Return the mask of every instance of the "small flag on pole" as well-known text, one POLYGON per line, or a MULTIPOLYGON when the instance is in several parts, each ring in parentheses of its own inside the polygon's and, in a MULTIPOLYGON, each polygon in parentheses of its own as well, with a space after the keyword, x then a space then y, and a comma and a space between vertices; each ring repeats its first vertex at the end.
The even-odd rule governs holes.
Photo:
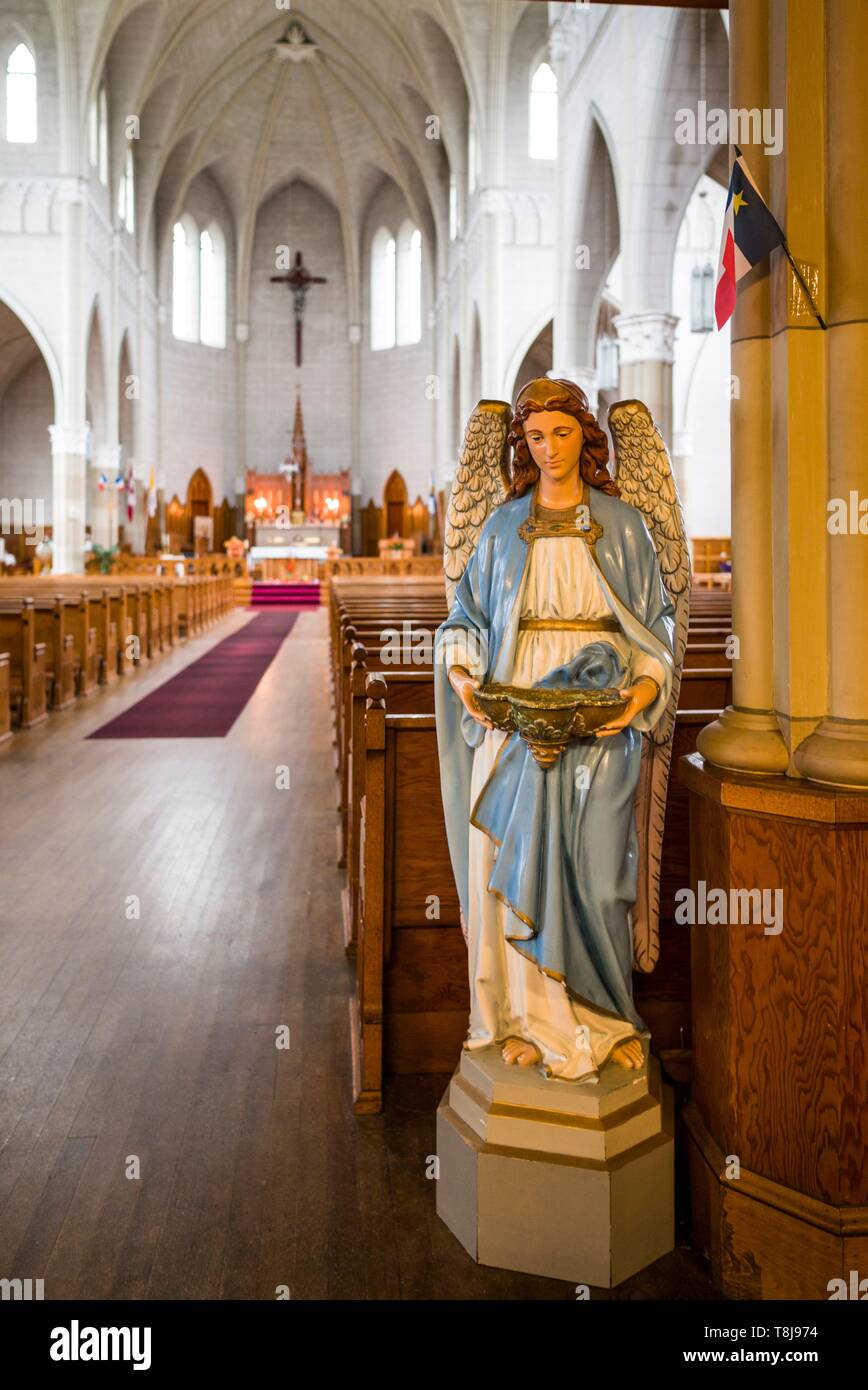
POLYGON ((107 476, 104 472, 99 474, 98 481, 98 490, 101 492, 105 491, 108 485, 108 480, 107 476))
POLYGON ((131 524, 134 518, 136 497, 136 492, 134 475, 132 466, 128 468, 126 489, 127 499, 127 512, 128 520, 131 524))
POLYGON ((718 329, 722 328, 731 316, 735 308, 737 282, 778 245, 782 248, 811 309, 821 328, 825 330, 827 326, 817 307, 800 267, 793 258, 784 233, 762 198, 739 148, 735 146, 736 157, 729 186, 724 222, 715 303, 715 315, 718 329))
POLYGON ((741 151, 737 147, 729 187, 722 236, 718 277, 715 299, 715 314, 718 331, 730 319, 735 307, 737 282, 777 246, 785 244, 785 236, 762 197, 750 174, 741 151))
POLYGON ((122 472, 118 472, 115 479, 115 486, 118 491, 125 489, 125 480, 122 472))

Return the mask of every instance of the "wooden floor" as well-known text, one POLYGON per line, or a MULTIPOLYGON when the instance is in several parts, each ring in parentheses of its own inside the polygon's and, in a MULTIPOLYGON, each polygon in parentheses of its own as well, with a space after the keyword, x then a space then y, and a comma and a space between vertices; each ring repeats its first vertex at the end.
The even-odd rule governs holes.
MULTIPOLYGON (((335 795, 326 673, 326 624, 323 610, 303 613, 228 738, 211 740, 85 741, 85 736, 251 618, 239 611, 210 633, 4 746, 0 761, 0 1277, 44 1278, 46 1299, 271 1299, 286 1285, 293 1299, 575 1298, 572 1286, 476 1267, 435 1215, 433 1183, 425 1178, 426 1156, 434 1151, 434 1110, 447 1078, 401 1078, 391 1086, 387 1114, 358 1121, 351 1111, 348 1012, 351 973, 340 944, 339 879, 335 864, 335 795), (274 786, 279 766, 290 767, 291 789, 274 786), (290 1050, 274 1046, 281 1025, 290 1028, 290 1050), (142 1176, 126 1176, 134 1158, 142 1176)), ((703 1299, 714 1296, 696 1256, 683 1249, 605 1297, 703 1299)))

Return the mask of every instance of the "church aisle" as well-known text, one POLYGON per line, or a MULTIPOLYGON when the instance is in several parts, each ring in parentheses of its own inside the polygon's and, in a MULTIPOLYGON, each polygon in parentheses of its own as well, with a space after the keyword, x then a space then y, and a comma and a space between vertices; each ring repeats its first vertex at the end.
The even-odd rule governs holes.
MULTIPOLYGON (((357 1121, 351 1110, 348 1003, 353 977, 341 945, 325 612, 303 613, 226 739, 93 741, 82 737, 250 619, 242 612, 98 702, 14 742, 0 761, 4 801, 17 807, 4 826, 0 862, 4 892, 0 948, 0 1275, 45 1279, 45 1298, 273 1299, 284 1284, 293 1298, 571 1298, 570 1286, 476 1267, 437 1218, 425 1160, 434 1150, 434 1111, 444 1078, 399 1078, 391 1087, 386 1114, 357 1121), (289 1028, 290 1047, 278 1051, 275 1031, 289 1028), (289 767, 290 789, 276 786, 280 767, 289 767)), ((665 1274, 677 1297, 693 1297, 694 1261, 677 1251, 665 1274)), ((660 1269, 624 1285, 617 1296, 657 1295, 660 1269)))

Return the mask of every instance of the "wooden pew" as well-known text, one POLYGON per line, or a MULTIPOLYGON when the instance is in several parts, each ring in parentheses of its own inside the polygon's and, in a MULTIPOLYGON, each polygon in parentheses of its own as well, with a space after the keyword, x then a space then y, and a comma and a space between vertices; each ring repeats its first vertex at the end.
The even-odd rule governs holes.
POLYGON ((123 674, 132 665, 155 658, 181 640, 181 610, 187 610, 185 630, 197 631, 235 609, 231 574, 194 574, 180 579, 152 574, 137 578, 133 573, 123 575, 17 576, 0 578, 0 697, 0 743, 8 736, 9 724, 26 729, 45 720, 47 707, 59 711, 123 674))
MULTIPOLYGON (((360 867, 360 832, 361 806, 365 784, 365 712, 367 696, 366 685, 371 670, 366 649, 358 644, 355 649, 350 685, 351 703, 348 725, 350 734, 345 766, 344 801, 342 809, 346 870, 346 880, 342 890, 342 913, 345 947, 349 955, 355 952, 358 936, 360 867)), ((414 669, 390 669, 386 676, 385 693, 386 707, 389 713, 434 713, 434 694, 433 671, 414 669)))
POLYGON ((469 1005, 466 948, 459 924, 459 908, 449 855, 439 789, 439 767, 434 714, 389 714, 386 707, 386 683, 381 675, 368 677, 365 719, 365 790, 360 819, 361 907, 357 965, 357 989, 352 1008, 354 1103, 356 1113, 377 1113, 382 1109, 383 1072, 447 1072, 453 1068, 466 1033, 469 1005))
POLYGON ((0 598, 0 647, 9 657, 9 688, 11 713, 20 728, 32 728, 47 719, 46 698, 46 651, 44 642, 36 641, 36 613, 32 598, 0 598))
POLYGON ((9 651, 0 651, 0 746, 12 737, 11 705, 11 663, 9 651))

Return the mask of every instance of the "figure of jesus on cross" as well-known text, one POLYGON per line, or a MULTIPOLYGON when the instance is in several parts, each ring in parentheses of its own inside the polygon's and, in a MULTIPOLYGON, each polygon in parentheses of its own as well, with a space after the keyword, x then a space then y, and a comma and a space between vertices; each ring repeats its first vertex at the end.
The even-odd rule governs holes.
POLYGON ((272 283, 285 283, 293 293, 296 334, 296 367, 302 366, 302 344, 303 322, 307 294, 311 285, 327 283, 326 277, 312 276, 303 262, 303 252, 297 251, 295 257, 293 267, 286 275, 270 277, 272 283))

